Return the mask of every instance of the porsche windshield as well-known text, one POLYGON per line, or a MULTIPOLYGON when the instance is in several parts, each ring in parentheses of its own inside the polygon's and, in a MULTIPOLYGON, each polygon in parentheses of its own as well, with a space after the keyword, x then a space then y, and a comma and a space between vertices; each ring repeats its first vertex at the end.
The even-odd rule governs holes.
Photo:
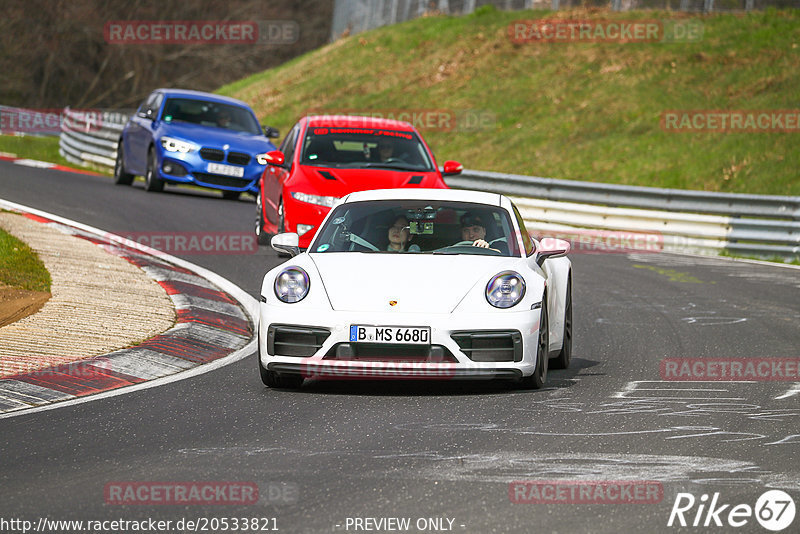
POLYGON ((235 131, 239 131, 257 135, 261 134, 260 126, 254 117, 247 109, 237 106, 202 100, 183 98, 169 98, 166 103, 162 115, 163 122, 182 122, 225 129, 235 131))
POLYGON ((512 224, 507 212, 501 208, 480 204, 446 201, 392 200, 345 203, 335 208, 309 249, 310 253, 353 252, 427 254, 460 254, 506 256, 520 257, 520 253, 512 224))
POLYGON ((301 163, 311 165, 342 167, 375 168, 430 172, 434 170, 432 162, 424 145, 414 132, 371 128, 355 128, 309 127, 304 140, 301 163))

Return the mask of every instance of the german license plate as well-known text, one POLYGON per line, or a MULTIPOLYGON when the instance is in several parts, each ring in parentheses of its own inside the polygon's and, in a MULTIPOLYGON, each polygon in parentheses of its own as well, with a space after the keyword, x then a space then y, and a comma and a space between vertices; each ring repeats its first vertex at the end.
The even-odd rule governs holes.
POLYGON ((430 344, 430 327, 424 327, 375 326, 359 325, 351 325, 350 330, 350 342, 375 343, 410 344, 415 344, 426 345, 430 344))
POLYGON ((243 177, 244 173, 244 168, 235 166, 215 163, 209 163, 207 169, 209 173, 218 174, 227 176, 238 177, 243 177))

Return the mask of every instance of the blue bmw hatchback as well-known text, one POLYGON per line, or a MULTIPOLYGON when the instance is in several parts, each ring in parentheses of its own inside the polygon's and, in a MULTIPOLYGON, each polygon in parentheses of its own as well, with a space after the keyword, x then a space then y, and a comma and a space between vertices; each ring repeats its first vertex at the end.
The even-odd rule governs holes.
POLYGON ((174 89, 157 89, 151 93, 125 125, 118 142, 115 170, 115 184, 130 185, 136 175, 144 176, 146 191, 162 191, 165 184, 189 184, 221 190, 224 198, 235 199, 243 192, 258 194, 259 188, 258 182, 266 166, 266 153, 277 149, 268 138, 278 136, 278 132, 272 128, 261 126, 251 108, 241 101, 208 93, 174 89))

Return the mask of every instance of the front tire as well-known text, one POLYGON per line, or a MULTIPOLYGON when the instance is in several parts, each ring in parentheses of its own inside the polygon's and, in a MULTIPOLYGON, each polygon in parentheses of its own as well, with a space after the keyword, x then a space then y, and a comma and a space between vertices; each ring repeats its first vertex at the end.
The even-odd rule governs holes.
POLYGON ((295 389, 300 388, 304 380, 303 376, 299 375, 282 375, 268 370, 263 366, 259 356, 258 362, 261 379, 264 385, 271 388, 288 389, 295 389))
POLYGON ((282 199, 280 197, 278 207, 278 229, 277 233, 283 233, 286 231, 285 218, 285 211, 282 199))
POLYGON ((549 335, 548 330, 549 326, 545 295, 542 300, 542 305, 540 318, 538 342, 537 343, 537 361, 536 368, 531 376, 523 377, 520 381, 520 387, 527 389, 539 389, 543 387, 546 381, 546 377, 548 368, 549 352, 549 335))
POLYGON ((264 225, 265 221, 263 213, 263 208, 261 200, 261 194, 258 194, 256 198, 257 211, 255 231, 258 244, 264 246, 269 244, 270 240, 271 234, 264 232, 264 225))
POLYGON ((158 170, 158 164, 155 150, 151 147, 148 153, 148 161, 145 179, 145 190, 149 192, 161 192, 164 188, 164 181, 157 176, 158 170))
POLYGON ((114 170, 114 183, 117 185, 131 185, 135 177, 135 175, 125 172, 124 165, 124 155, 123 142, 120 141, 117 148, 117 153, 114 170))
POLYGON ((552 359, 550 365, 555 369, 567 369, 570 363, 572 348, 572 325, 573 321, 571 288, 572 286, 571 278, 568 280, 565 307, 564 327, 563 336, 563 343, 562 348, 556 357, 552 359))
MULTIPOLYGON (((278 207, 278 224, 277 233, 282 233, 286 232, 285 217, 285 211, 282 199, 280 197, 278 207)), ((290 254, 283 252, 278 252, 278 257, 282 258, 286 258, 290 257, 290 254)))

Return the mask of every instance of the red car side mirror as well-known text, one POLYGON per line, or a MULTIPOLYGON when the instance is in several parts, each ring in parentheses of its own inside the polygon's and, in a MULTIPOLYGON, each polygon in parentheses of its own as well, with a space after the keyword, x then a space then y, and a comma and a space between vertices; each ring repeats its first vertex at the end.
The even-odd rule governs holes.
POLYGON ((279 150, 274 150, 276 151, 271 151, 266 154, 266 160, 269 165, 279 166, 283 165, 285 161, 285 157, 283 153, 279 150))
POLYGON ((444 163, 442 175, 453 175, 460 174, 463 169, 463 165, 456 161, 447 161, 444 163))

